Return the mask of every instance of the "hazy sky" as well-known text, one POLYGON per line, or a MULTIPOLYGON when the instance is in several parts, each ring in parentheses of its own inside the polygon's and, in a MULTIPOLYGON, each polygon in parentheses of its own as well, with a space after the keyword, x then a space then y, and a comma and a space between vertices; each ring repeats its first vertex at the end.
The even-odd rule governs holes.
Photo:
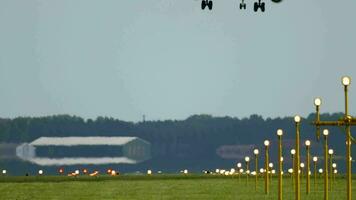
POLYGON ((253 0, 247 0, 247 11, 238 10, 238 0, 214 0, 213 11, 200 10, 200 0, 44 0, 0 0, 0 117, 35 116, 58 114, 71 114, 93 119, 100 115, 135 121, 141 120, 143 113, 150 119, 183 119, 192 114, 205 114, 245 117, 255 113, 270 117, 299 114, 304 115, 314 110, 313 99, 316 95, 324 98, 322 111, 343 111, 343 91, 339 77, 345 74, 355 77, 350 89, 351 112, 356 109, 356 0, 337 1, 333 0, 284 0, 280 5, 267 1, 266 13, 253 13, 253 0))

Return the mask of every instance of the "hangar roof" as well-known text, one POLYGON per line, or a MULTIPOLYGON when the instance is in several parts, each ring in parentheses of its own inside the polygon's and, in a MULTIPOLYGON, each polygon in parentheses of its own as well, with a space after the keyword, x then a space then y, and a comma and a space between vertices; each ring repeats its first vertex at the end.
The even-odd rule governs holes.
POLYGON ((139 139, 136 137, 40 137, 29 144, 36 146, 65 146, 84 145, 123 145, 136 139, 139 139))

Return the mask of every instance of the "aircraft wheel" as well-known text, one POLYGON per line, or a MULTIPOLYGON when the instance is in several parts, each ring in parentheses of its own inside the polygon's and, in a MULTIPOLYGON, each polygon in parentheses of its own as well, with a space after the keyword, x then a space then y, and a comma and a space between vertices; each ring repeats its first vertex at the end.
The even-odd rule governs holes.
POLYGON ((201 7, 202 10, 204 10, 206 6, 206 1, 204 0, 202 0, 201 7))
POLYGON ((213 6, 213 2, 211 0, 208 2, 208 6, 209 10, 212 10, 213 6))
POLYGON ((254 4, 254 12, 257 12, 258 10, 259 5, 258 4, 256 1, 254 4))
POLYGON ((265 3, 263 1, 261 4, 261 9, 263 13, 265 10, 265 3))
POLYGON ((246 4, 245 5, 244 3, 243 8, 246 9, 246 4))
POLYGON ((242 6, 241 2, 239 6, 240 6, 240 9, 242 9, 243 4, 242 6))

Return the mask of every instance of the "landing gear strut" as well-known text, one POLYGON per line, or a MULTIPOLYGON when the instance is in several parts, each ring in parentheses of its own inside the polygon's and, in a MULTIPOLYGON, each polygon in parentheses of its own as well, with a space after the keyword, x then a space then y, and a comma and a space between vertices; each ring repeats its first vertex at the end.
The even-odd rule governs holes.
POLYGON ((246 3, 244 3, 244 0, 242 0, 242 2, 240 4, 240 10, 243 9, 247 10, 246 9, 246 3))
POLYGON ((258 0, 258 2, 255 2, 254 5, 254 11, 257 12, 259 8, 260 8, 263 13, 265 10, 265 3, 263 2, 260 1, 262 0, 258 0))
POLYGON ((209 7, 209 10, 212 10, 213 4, 212 0, 202 0, 201 7, 203 11, 207 5, 208 9, 209 7))

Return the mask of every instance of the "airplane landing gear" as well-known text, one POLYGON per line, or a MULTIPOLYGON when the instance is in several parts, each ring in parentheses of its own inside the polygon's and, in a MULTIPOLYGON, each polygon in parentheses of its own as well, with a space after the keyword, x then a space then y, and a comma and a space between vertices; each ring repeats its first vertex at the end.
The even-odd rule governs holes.
POLYGON ((265 3, 264 2, 260 2, 262 1, 260 0, 259 1, 254 3, 254 11, 257 12, 259 8, 260 8, 263 13, 265 10, 265 3))
POLYGON ((201 7, 203 11, 207 5, 208 9, 209 7, 209 10, 212 10, 213 4, 212 0, 202 0, 201 7))
POLYGON ((244 3, 244 0, 242 0, 242 2, 240 4, 240 10, 243 9, 247 10, 246 9, 246 3, 244 3))

